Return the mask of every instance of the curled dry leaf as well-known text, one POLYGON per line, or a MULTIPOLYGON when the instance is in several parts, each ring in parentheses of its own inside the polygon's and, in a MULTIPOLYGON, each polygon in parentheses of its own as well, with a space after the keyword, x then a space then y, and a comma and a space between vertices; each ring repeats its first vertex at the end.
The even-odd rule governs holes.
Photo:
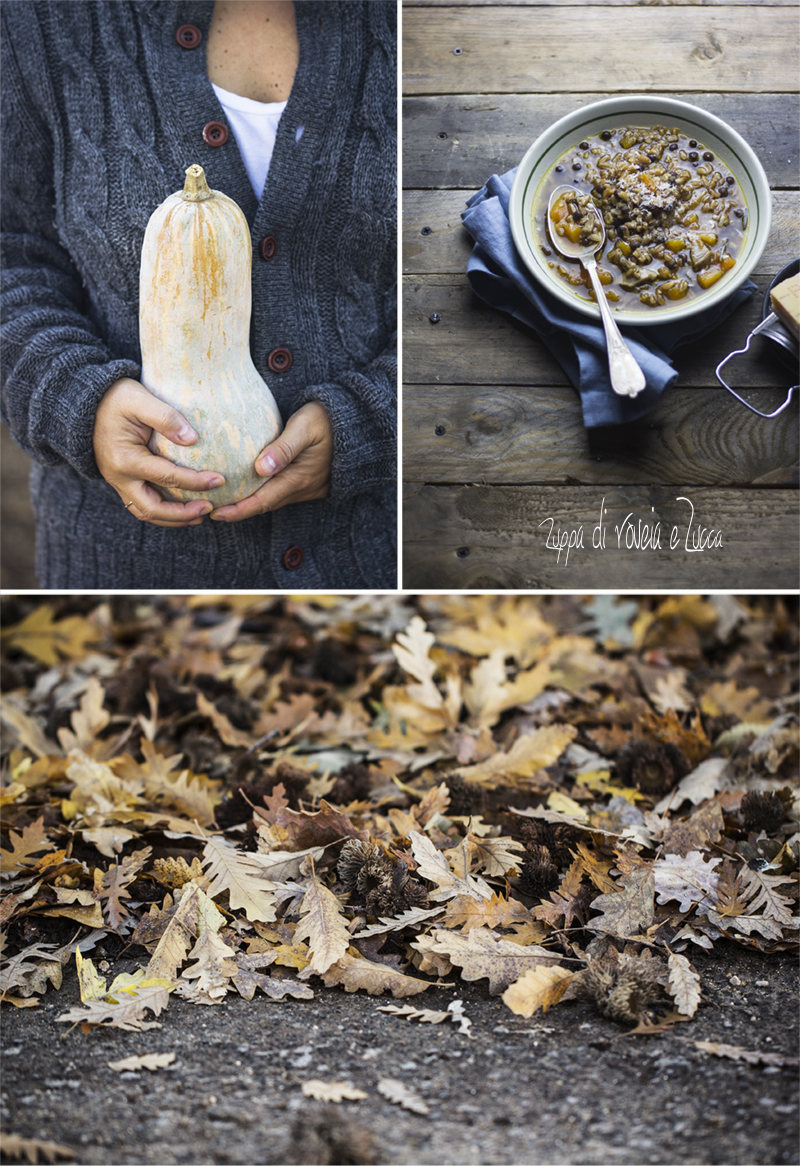
POLYGON ((116 1072, 130 1071, 134 1072, 144 1069, 155 1072, 158 1068, 163 1068, 175 1062, 176 1052, 170 1052, 161 1054, 155 1053, 136 1055, 107 1063, 110 1068, 116 1072))
POLYGON ((426 1116, 430 1111, 429 1107, 416 1091, 407 1086, 403 1081, 391 1078, 382 1078, 377 1085, 378 1092, 393 1104, 397 1104, 410 1111, 426 1116))
POLYGON ((54 1163, 61 1159, 66 1160, 75 1158, 74 1152, 69 1148, 53 1142, 36 1139, 23 1138, 16 1134, 0 1133, 0 1151, 4 1161, 13 1160, 25 1160, 32 1166, 40 1162, 54 1163))
POLYGON ((345 1082, 328 1082, 316 1079, 312 1079, 303 1083, 302 1088, 303 1095, 321 1101, 339 1103, 345 1100, 356 1101, 367 1099, 369 1094, 345 1082))
POLYGON ((530 969, 522 976, 508 987, 502 995, 502 1000, 511 1011, 518 1015, 530 1017, 540 1008, 545 1012, 562 998, 573 978, 574 973, 560 967, 538 966, 530 969))

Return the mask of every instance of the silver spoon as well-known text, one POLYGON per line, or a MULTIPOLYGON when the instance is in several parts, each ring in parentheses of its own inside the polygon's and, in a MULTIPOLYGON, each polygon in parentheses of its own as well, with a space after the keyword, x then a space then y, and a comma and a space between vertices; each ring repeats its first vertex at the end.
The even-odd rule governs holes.
POLYGON ((618 395, 636 397, 645 387, 645 377, 619 330, 608 305, 599 277, 595 255, 604 245, 606 234, 602 219, 594 204, 589 202, 597 223, 597 232, 592 228, 592 239, 587 243, 573 242, 565 235, 558 235, 551 213, 554 207, 565 194, 574 196, 578 193, 572 185, 558 185, 550 196, 547 212, 547 230, 554 247, 565 258, 578 260, 589 275, 600 312, 607 343, 610 376, 612 387, 618 395))

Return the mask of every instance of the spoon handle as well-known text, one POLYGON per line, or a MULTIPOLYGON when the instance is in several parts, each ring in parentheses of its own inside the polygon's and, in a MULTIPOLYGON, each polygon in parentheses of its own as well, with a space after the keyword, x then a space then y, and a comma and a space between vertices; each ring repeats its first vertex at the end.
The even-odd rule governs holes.
POLYGON ((611 384, 613 389, 618 395, 636 397, 645 387, 645 377, 619 330, 610 310, 599 278, 596 261, 591 257, 582 261, 590 277, 601 316, 606 336, 611 384))

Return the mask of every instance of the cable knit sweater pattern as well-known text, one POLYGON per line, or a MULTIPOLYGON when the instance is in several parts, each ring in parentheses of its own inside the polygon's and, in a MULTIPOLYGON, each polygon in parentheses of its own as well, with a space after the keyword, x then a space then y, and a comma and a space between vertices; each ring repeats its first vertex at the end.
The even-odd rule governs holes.
POLYGON ((232 132, 221 148, 204 143, 203 126, 226 119, 206 74, 205 46, 214 3, 167 0, 53 0, 4 0, 2 7, 2 419, 34 462, 31 485, 37 524, 37 573, 48 589, 379 589, 396 587, 396 287, 396 11, 394 0, 305 0, 295 6, 300 58, 261 202, 256 201, 232 132), (138 318, 140 252, 148 217, 165 197, 182 188, 185 169, 194 162, 204 166, 210 186, 235 198, 251 226, 253 250, 251 353, 286 419, 306 402, 319 401, 329 411, 334 431, 332 482, 328 498, 294 505, 243 522, 168 529, 136 521, 99 473, 91 446, 95 413, 104 392, 121 376, 140 377, 138 318), (175 32, 185 23, 198 27, 204 39, 191 51, 179 45, 175 32), (275 348, 287 348, 293 357, 289 370, 275 375, 266 363, 275 348), (259 243, 269 234, 278 245, 269 262, 259 257, 259 243))

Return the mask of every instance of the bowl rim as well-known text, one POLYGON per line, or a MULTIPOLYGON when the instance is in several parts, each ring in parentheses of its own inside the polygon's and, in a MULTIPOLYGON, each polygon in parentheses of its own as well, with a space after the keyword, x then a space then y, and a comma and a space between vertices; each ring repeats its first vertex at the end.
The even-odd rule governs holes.
POLYGON ((522 157, 513 180, 509 200, 509 221, 513 240, 520 259, 548 293, 583 316, 599 322, 599 307, 581 297, 548 273, 545 263, 537 261, 533 237, 524 220, 523 209, 534 163, 544 149, 550 148, 579 124, 629 111, 663 116, 667 115, 693 122, 717 137, 748 175, 758 206, 755 230, 746 256, 705 296, 650 311, 633 311, 609 305, 618 324, 639 327, 663 325, 701 313, 729 296, 746 280, 762 256, 771 229, 772 199, 768 180, 760 160, 744 138, 724 120, 699 106, 669 96, 631 93, 608 98, 579 107, 552 123, 538 136, 522 157))

